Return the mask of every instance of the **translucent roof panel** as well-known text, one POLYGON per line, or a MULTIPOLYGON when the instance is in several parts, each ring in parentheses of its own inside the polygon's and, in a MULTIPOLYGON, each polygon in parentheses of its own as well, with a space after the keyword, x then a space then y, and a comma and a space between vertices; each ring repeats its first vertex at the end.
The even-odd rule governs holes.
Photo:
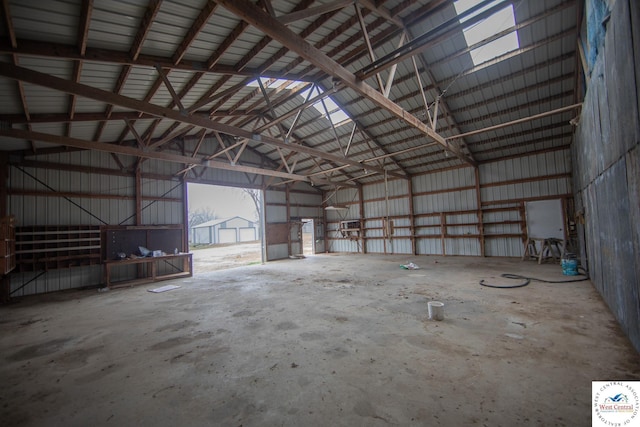
MULTIPOLYGON (((482 44, 483 41, 493 37, 505 30, 515 25, 515 17, 513 5, 508 5, 505 7, 478 22, 467 27, 463 30, 464 36, 469 47, 480 44, 478 48, 473 48, 470 52, 472 58, 475 65, 483 63, 519 48, 519 44, 517 32, 516 30, 487 43, 482 44)), ((459 16, 460 15, 481 3, 481 0, 459 0, 453 3, 459 16)), ((500 3, 499 1, 494 1, 466 16, 460 19, 461 23, 465 23, 490 8, 500 3)))

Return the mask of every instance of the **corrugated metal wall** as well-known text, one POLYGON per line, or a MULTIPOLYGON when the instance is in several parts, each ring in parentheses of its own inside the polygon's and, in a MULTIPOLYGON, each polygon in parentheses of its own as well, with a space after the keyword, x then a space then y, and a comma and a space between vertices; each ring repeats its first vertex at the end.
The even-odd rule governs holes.
MULTIPOLYGON (((136 184, 134 159, 121 155, 118 159, 131 171, 118 173, 119 167, 112 156, 106 153, 83 151, 72 151, 67 153, 33 156, 25 163, 16 162, 10 165, 8 184, 8 212, 15 216, 17 226, 90 225, 96 226, 109 225, 134 225, 136 221, 136 184)), ((163 175, 169 178, 178 170, 179 165, 164 162, 146 161, 142 166, 141 194, 142 200, 142 225, 183 224, 183 183, 177 180, 145 178, 145 174, 163 175)), ((102 269, 100 265, 51 270, 32 281, 40 272, 15 273, 11 275, 11 292, 16 296, 55 291, 86 286, 95 286, 102 283, 102 269)), ((114 281, 128 278, 135 273, 124 268, 114 271, 114 281)))
POLYGON ((476 182, 476 170, 470 167, 463 167, 412 177, 413 212, 411 206, 408 181, 398 179, 363 186, 362 193, 364 210, 361 216, 358 189, 341 189, 327 204, 348 204, 348 211, 328 211, 329 252, 356 252, 402 254, 426 254, 508 256, 522 256, 524 249, 523 241, 525 229, 524 202, 528 200, 551 199, 566 199, 571 197, 571 166, 569 150, 565 149, 523 157, 482 164, 478 170, 479 183, 476 182), (339 232, 340 220, 360 220, 363 227, 361 240, 345 237, 339 232), (392 222, 391 228, 386 221, 387 216, 392 222))
POLYGON ((285 188, 273 188, 265 191, 265 213, 266 257, 267 261, 281 259, 303 253, 301 234, 303 219, 313 219, 316 227, 315 232, 315 253, 325 252, 324 221, 322 207, 322 194, 312 187, 304 183, 294 183, 285 188))
MULTIPOLYGON (((261 186, 263 177, 257 177, 241 172, 211 168, 202 168, 198 167, 194 169, 202 174, 198 179, 191 182, 200 182, 218 185, 222 185, 240 187, 248 187, 253 188, 261 186)), ((250 166, 260 167, 263 160, 255 152, 245 149, 242 153, 242 160, 243 164, 250 166)), ((184 150, 186 155, 193 153, 196 148, 198 141, 194 139, 185 140, 185 146, 184 150)), ((202 147, 218 147, 218 141, 212 137, 206 137, 203 142, 202 147)), ((229 154, 232 159, 238 151, 230 150, 229 154)), ((213 154, 208 152, 204 152, 200 149, 199 154, 202 155, 213 154)), ((226 157, 222 156, 220 160, 227 161, 226 157)))
MULTIPOLYGON (((524 210, 518 209, 520 204, 527 200, 563 198, 571 197, 571 166, 570 153, 568 149, 490 163, 480 166, 481 197, 484 208, 489 211, 484 213, 485 231, 486 235, 513 235, 521 233, 521 225, 514 223, 523 219, 524 210)), ((485 249, 485 254, 489 256, 521 256, 524 251, 521 237, 486 238, 485 249)))
POLYGON ((339 228, 340 221, 353 220, 358 220, 361 218, 359 194, 357 189, 349 188, 345 188, 335 192, 329 192, 326 196, 327 200, 325 204, 328 206, 334 206, 347 207, 347 210, 325 210, 326 220, 327 252, 346 252, 350 253, 357 252, 361 252, 360 242, 356 240, 343 239, 340 233, 339 228))
POLYGON ((576 208, 583 220, 578 222, 582 263, 588 266, 591 279, 634 346, 640 351, 640 243, 640 65, 640 9, 634 0, 620 0, 615 2, 607 25, 604 46, 598 48, 599 53, 592 72, 572 150, 575 163, 576 208))

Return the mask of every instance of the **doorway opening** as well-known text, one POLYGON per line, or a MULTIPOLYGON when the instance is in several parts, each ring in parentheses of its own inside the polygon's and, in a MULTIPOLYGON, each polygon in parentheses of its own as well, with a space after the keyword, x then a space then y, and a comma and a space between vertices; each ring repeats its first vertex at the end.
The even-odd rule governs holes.
POLYGON ((306 256, 315 254, 315 224, 313 219, 302 219, 302 231, 301 235, 302 243, 302 254, 306 256))
POLYGON ((221 186, 208 184, 188 183, 187 188, 188 195, 187 199, 188 231, 189 250, 193 253, 193 265, 194 273, 199 273, 255 264, 264 262, 262 246, 262 190, 221 186))

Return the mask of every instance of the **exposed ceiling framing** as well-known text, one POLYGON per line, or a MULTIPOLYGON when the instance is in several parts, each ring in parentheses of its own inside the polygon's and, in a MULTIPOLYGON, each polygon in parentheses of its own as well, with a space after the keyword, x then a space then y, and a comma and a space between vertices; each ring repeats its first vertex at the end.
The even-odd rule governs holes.
POLYGON ((321 187, 356 186, 384 178, 409 179, 412 175, 567 147, 571 140, 571 120, 580 106, 581 64, 576 45, 578 12, 576 2, 559 0, 480 2, 476 16, 471 9, 467 22, 461 23, 451 0, 259 0, 201 0, 185 3, 174 0, 152 0, 140 5, 116 1, 26 2, 2 0, 0 28, 0 73, 0 149, 12 152, 25 162, 45 153, 75 149, 109 152, 116 168, 123 171, 148 159, 176 163, 175 176, 196 180, 210 167, 267 177, 263 185, 302 181, 321 187), (463 29, 484 19, 503 7, 513 7, 516 24, 473 45, 466 45, 463 29), (517 30, 519 48, 476 66, 470 56, 475 49, 489 49, 494 40, 517 30), (335 120, 332 104, 342 109, 344 124, 335 120))

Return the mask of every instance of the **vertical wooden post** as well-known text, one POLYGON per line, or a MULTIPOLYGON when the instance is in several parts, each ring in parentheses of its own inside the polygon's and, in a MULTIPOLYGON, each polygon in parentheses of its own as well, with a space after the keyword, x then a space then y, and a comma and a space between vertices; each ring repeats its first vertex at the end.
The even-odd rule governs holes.
MULTIPOLYGON (((142 159, 138 159, 136 166, 135 173, 135 225, 142 225, 142 184, 141 171, 142 159)), ((148 276, 148 270, 146 273, 144 264, 137 264, 137 277, 139 278, 148 276)), ((147 238, 148 241, 148 235, 147 238)))
POLYGON ((8 215, 7 209, 8 203, 8 174, 9 170, 8 165, 8 154, 5 152, 0 152, 0 218, 8 215))
POLYGON ((475 176, 475 187, 477 203, 478 230, 479 232, 480 254, 483 257, 485 257, 485 239, 483 218, 481 194, 479 168, 475 166, 474 170, 475 176))
POLYGON ((447 245, 445 241, 445 240, 447 236, 447 216, 444 212, 440 212, 440 243, 442 246, 442 255, 446 255, 447 253, 447 245))
POLYGON ((408 188, 409 208, 410 230, 411 249, 413 255, 417 255, 416 239, 415 232, 415 221, 414 212, 413 193, 413 189, 412 178, 408 178, 408 188))
POLYGON ((526 253, 528 247, 529 241, 529 237, 527 232, 526 217, 525 202, 519 202, 518 211, 520 215, 520 224, 521 230, 522 240, 524 247, 524 253, 526 253))
POLYGON ((446 246, 445 239, 447 232, 446 233, 447 228, 446 221, 446 214, 443 212, 440 213, 441 235, 441 241, 442 255, 446 255, 446 246))
POLYGON ((286 201, 286 218, 288 226, 288 234, 287 238, 288 244, 288 256, 293 255, 292 252, 291 229, 292 227, 290 211, 290 186, 288 183, 285 187, 286 201))
POLYGON ((387 236, 386 229, 387 217, 383 217, 385 218, 382 221, 382 227, 383 241, 383 245, 384 253, 386 256, 387 252, 387 236))
POLYGON ((141 167, 141 162, 142 161, 138 160, 135 171, 135 225, 142 225, 142 190, 141 167))
MULTIPOLYGON (((0 155, 0 217, 4 217, 7 216, 8 197, 8 193, 7 189, 8 185, 8 156, 6 152, 1 152, 0 155)), ((10 301, 10 280, 8 275, 1 274, 0 277, 0 302, 4 303, 10 301)), ((3 236, 2 244, 5 244, 3 236)))
POLYGON ((189 227, 188 204, 188 188, 186 178, 186 174, 182 179, 182 192, 183 230, 183 252, 189 252, 189 227))
POLYGON ((358 193, 360 212, 359 218, 360 224, 360 240, 362 248, 362 253, 365 254, 367 253, 366 247, 365 228, 365 215, 364 208, 363 191, 363 187, 360 183, 358 186, 358 193))
MULTIPOLYGON (((330 236, 329 237, 328 231, 327 212, 325 208, 326 207, 324 201, 322 207, 321 205, 323 222, 324 232, 323 234, 324 238, 324 243, 325 253, 329 253, 329 249, 330 244, 329 240, 330 236)), ((326 200, 327 196, 327 192, 326 191, 322 191, 322 201, 326 200)))

